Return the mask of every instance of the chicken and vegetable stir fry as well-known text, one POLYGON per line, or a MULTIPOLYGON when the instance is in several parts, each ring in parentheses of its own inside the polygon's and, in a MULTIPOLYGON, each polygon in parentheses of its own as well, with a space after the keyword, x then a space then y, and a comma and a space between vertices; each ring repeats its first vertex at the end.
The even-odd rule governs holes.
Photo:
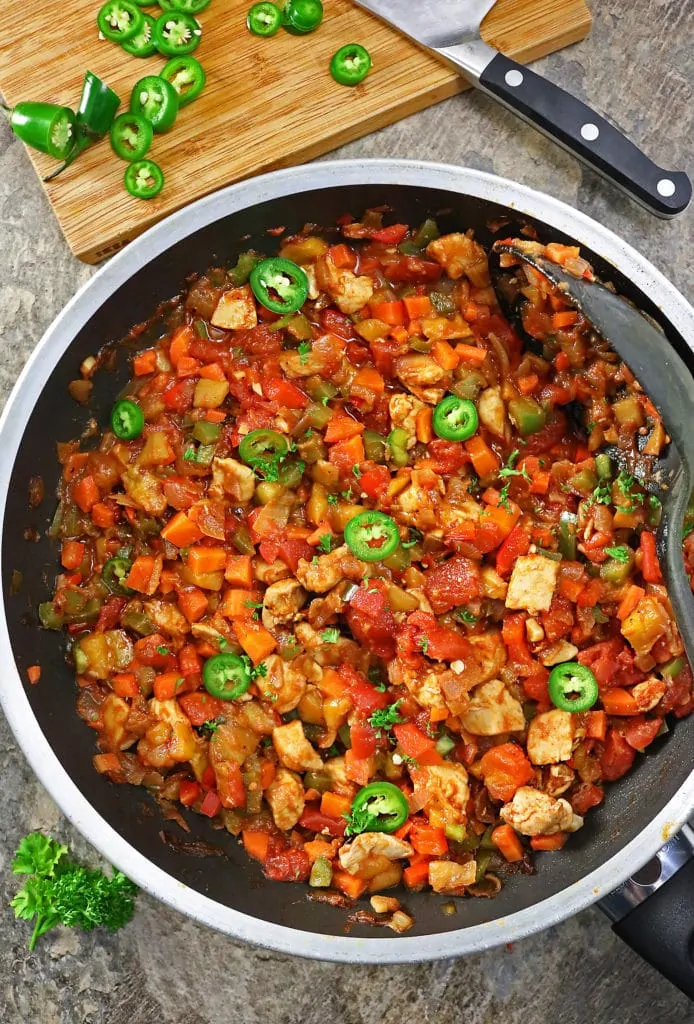
MULTIPOLYGON (((283 240, 275 258, 252 252, 191 282, 160 342, 132 357, 132 379, 113 408, 110 425, 86 451, 76 441, 58 446, 63 471, 53 535, 62 540, 62 567, 53 598, 39 608, 44 627, 67 630, 79 688, 78 712, 97 735, 96 769, 115 782, 145 786, 184 825, 180 804, 237 836, 272 881, 299 881, 353 898, 398 886, 458 896, 494 896, 508 875, 533 872, 533 851, 559 851, 605 796, 605 784, 625 774, 671 720, 694 710, 692 683, 654 548, 660 505, 640 484, 667 440, 660 417, 631 373, 586 321, 534 269, 510 265, 495 291, 484 250, 468 232, 440 235, 436 223, 382 225, 382 212, 370 211, 359 221, 344 216, 333 244, 309 230, 283 240), (500 294, 520 309, 522 337, 502 314, 500 294)), ((544 254, 581 274, 591 271, 574 248, 549 244, 544 254)))

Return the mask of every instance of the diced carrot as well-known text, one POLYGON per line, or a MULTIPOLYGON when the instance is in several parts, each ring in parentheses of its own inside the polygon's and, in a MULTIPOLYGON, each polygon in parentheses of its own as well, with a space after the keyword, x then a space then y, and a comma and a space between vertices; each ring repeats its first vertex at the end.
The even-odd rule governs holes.
POLYGON ((200 785, 197 781, 189 780, 183 780, 180 785, 179 790, 179 801, 185 806, 190 807, 198 800, 202 793, 202 789, 200 785))
POLYGON ((182 378, 198 376, 203 364, 199 360, 183 354, 179 359, 176 370, 176 374, 178 378, 182 378))
POLYGON ((311 865, 320 857, 324 857, 327 859, 334 857, 334 849, 332 844, 322 839, 318 838, 304 844, 304 852, 308 855, 311 865))
POLYGON ((576 603, 578 596, 584 588, 585 584, 583 579, 573 579, 569 577, 562 577, 559 581, 559 589, 560 593, 571 601, 576 603))
POLYGON ((473 466, 478 477, 483 478, 490 476, 500 468, 500 461, 481 436, 475 435, 468 440, 464 442, 465 448, 470 456, 473 466))
MULTIPOLYGON (((489 507, 486 511, 486 519, 490 521, 497 526, 504 538, 508 537, 516 525, 520 514, 520 509, 516 506, 512 505, 512 510, 510 511, 500 506, 494 507, 489 507)), ((528 553, 527 552, 518 552, 519 554, 528 553)))
POLYGON ((418 890, 428 883, 429 866, 430 860, 425 859, 409 865, 403 872, 403 880, 406 887, 411 890, 418 890))
POLYGON ((430 825, 417 823, 413 828, 409 838, 412 846, 417 853, 433 856, 440 856, 444 854, 448 851, 448 842, 443 829, 434 827, 430 825))
POLYGON ((321 813, 339 819, 350 813, 352 802, 348 797, 328 791, 323 793, 320 806, 321 813))
POLYGON ((571 326, 578 321, 579 315, 576 310, 564 310, 566 311, 556 312, 552 315, 552 326, 553 330, 557 330, 571 326))
POLYGON ((196 546, 188 548, 187 564, 191 571, 198 576, 203 574, 216 572, 225 569, 227 556, 225 548, 221 546, 196 546))
POLYGON ((351 470, 354 465, 357 465, 364 461, 365 456, 364 447, 361 435, 357 435, 344 441, 334 443, 330 448, 328 457, 330 462, 337 466, 345 473, 351 470))
POLYGON ((138 556, 133 563, 127 578, 124 583, 129 588, 140 592, 147 593, 155 568, 155 557, 147 555, 145 556, 138 556))
POLYGON ((433 411, 431 406, 426 405, 416 414, 415 423, 416 437, 419 442, 425 444, 429 443, 433 438, 433 411))
POLYGON ((633 583, 629 588, 619 604, 617 611, 617 616, 622 622, 626 619, 636 607, 643 596, 645 596, 645 590, 633 583))
POLYGON ((269 835, 263 832, 248 830, 242 830, 242 839, 245 850, 252 857, 262 863, 267 859, 269 844, 269 835))
POLYGON ((162 538, 177 547, 188 547, 201 539, 203 535, 196 524, 192 522, 188 515, 185 511, 178 511, 165 525, 161 531, 162 538))
POLYGON ((645 530, 641 532, 640 543, 640 549, 642 558, 641 565, 642 576, 646 582, 653 583, 657 583, 662 581, 662 577, 657 554, 655 536, 652 532, 645 530))
POLYGON ((357 757, 352 749, 347 749, 344 757, 345 765, 345 774, 349 780, 356 783, 360 786, 364 786, 368 784, 373 774, 374 766, 374 760, 372 756, 364 757, 357 757))
POLYGON ((63 543, 61 551, 61 563, 63 567, 69 570, 75 570, 79 567, 83 560, 85 551, 85 544, 81 542, 73 540, 68 540, 63 543))
POLYGON ((403 300, 396 300, 370 304, 370 309, 372 317, 392 326, 403 326, 406 321, 406 310, 403 300))
POLYGON ((347 686, 337 671, 331 668, 325 668, 321 678, 317 685, 321 692, 328 696, 340 699, 344 697, 348 694, 347 686))
POLYGON ((608 723, 606 711, 589 711, 586 730, 586 737, 603 741, 606 736, 608 723))
POLYGON ((403 326, 393 326, 389 332, 391 337, 399 344, 404 346, 407 342, 409 337, 410 337, 409 330, 403 326))
POLYGON ((516 383, 521 394, 527 395, 533 392, 539 383, 539 377, 535 372, 524 376, 518 377, 516 383))
POLYGON ((149 349, 138 354, 133 357, 133 372, 135 376, 141 376, 150 374, 155 372, 157 355, 155 349, 149 349))
POLYGON ((116 524, 116 514, 113 508, 104 502, 98 502, 91 508, 91 515, 93 523, 104 530, 116 524))
POLYGON ((637 702, 630 691, 621 687, 614 687, 606 690, 601 696, 601 700, 606 715, 629 716, 639 714, 640 710, 637 702))
POLYGON ((407 329, 408 337, 421 336, 423 332, 422 322, 421 319, 411 319, 407 329))
POLYGON ((557 851, 562 849, 568 838, 568 833, 564 832, 558 832, 551 835, 538 835, 531 837, 530 842, 531 848, 536 851, 557 851))
POLYGON ((94 505, 98 502, 100 497, 99 490, 94 477, 90 475, 86 475, 80 480, 76 482, 72 485, 72 497, 82 512, 89 513, 94 505))
POLYGON ((41 675, 41 667, 38 665, 32 665, 27 668, 27 676, 30 684, 35 685, 40 681, 41 675))
POLYGON ((570 365, 569 359, 565 352, 559 351, 555 357, 554 362, 555 367, 560 373, 568 369, 570 365))
POLYGON ((226 381, 226 376, 221 366, 217 363, 210 363, 202 366, 199 375, 201 378, 213 381, 226 381))
POLYGON ((245 618, 253 618, 256 611, 254 604, 258 602, 258 594, 250 590, 239 588, 232 588, 225 591, 222 603, 219 609, 222 615, 230 619, 245 618))
POLYGON ((546 494, 549 488, 551 480, 551 475, 549 471, 537 471, 532 477, 530 489, 530 494, 546 494))
POLYGON ((329 444, 350 439, 363 433, 365 428, 364 424, 346 415, 335 415, 328 423, 324 437, 325 442, 329 444))
POLYGON ((366 366, 359 369, 352 382, 352 386, 356 386, 364 388, 380 395, 385 389, 385 380, 376 368, 368 366, 366 366))
POLYGON ((227 558, 225 569, 225 581, 236 587, 249 588, 252 586, 252 570, 251 557, 247 555, 239 555, 229 554, 227 558))
POLYGON ((406 839, 415 824, 415 820, 411 817, 401 826, 396 830, 394 834, 397 838, 402 839, 406 839))
POLYGON ((328 253, 333 263, 337 268, 341 269, 345 268, 352 269, 356 266, 356 257, 354 252, 350 247, 343 243, 339 243, 330 247, 328 253))
POLYGON ((352 875, 345 871, 338 869, 333 870, 332 884, 336 888, 352 899, 358 899, 367 888, 368 882, 352 875))
POLYGON ((137 676, 133 673, 122 673, 113 676, 111 682, 114 693, 119 697, 124 698, 130 698, 139 696, 141 691, 137 682, 137 676))
POLYGON ((266 790, 270 785, 274 779, 276 774, 276 765, 268 759, 263 759, 261 762, 261 776, 260 781, 262 790, 266 790))
POLYGON ((160 576, 158 588, 162 594, 168 594, 173 592, 176 588, 179 582, 179 577, 177 571, 170 569, 163 569, 160 576))
POLYGON ((448 718, 449 714, 447 708, 443 707, 436 707, 431 709, 430 714, 430 721, 433 723, 444 721, 448 718))
POLYGON ((316 546, 320 544, 323 537, 327 534, 331 537, 333 535, 332 526, 329 520, 323 520, 318 525, 305 539, 307 543, 313 546, 316 546))
POLYGON ((116 753, 105 753, 103 754, 98 754, 93 757, 93 763, 95 768, 98 773, 102 774, 119 773, 121 769, 120 759, 116 753))
POLYGON ((522 861, 524 856, 524 850, 521 842, 513 828, 509 824, 504 824, 494 829, 491 834, 491 840, 503 855, 507 862, 512 863, 522 861))
POLYGON ((88 460, 88 453, 82 452, 73 452, 69 457, 63 469, 63 478, 68 482, 72 481, 79 472, 86 464, 88 460))
POLYGON ((196 622, 207 612, 208 606, 208 597, 202 590, 196 587, 188 587, 179 591, 178 598, 178 603, 181 610, 186 617, 190 622, 196 622))
POLYGON ((158 700, 172 700, 176 695, 177 689, 182 681, 182 678, 178 672, 169 672, 159 674, 155 677, 153 686, 154 690, 154 697, 158 700))
POLYGON ((455 350, 460 360, 471 362, 477 365, 481 365, 487 357, 487 349, 461 342, 455 346, 455 350))
POLYGON ((441 763, 442 759, 436 750, 435 740, 431 739, 413 723, 405 722, 394 726, 393 731, 396 740, 403 753, 416 760, 422 765, 428 766, 441 763))
POLYGON ((179 653, 179 663, 181 674, 185 677, 198 674, 201 670, 201 661, 193 644, 184 644, 179 653))
POLYGON ((240 644, 256 666, 276 648, 277 642, 270 632, 261 624, 249 619, 237 619, 232 623, 240 644))
POLYGON ((433 357, 442 369, 447 371, 453 370, 458 366, 461 357, 457 350, 445 340, 438 340, 433 342, 431 353, 433 357))
POLYGON ((405 297, 403 301, 409 318, 412 319, 424 317, 428 317, 432 315, 432 306, 431 301, 428 295, 416 296, 405 297))
POLYGON ((175 330, 172 337, 169 352, 169 359, 174 367, 178 367, 181 358, 188 355, 191 345, 195 338, 194 330, 188 325, 182 325, 175 330))
POLYGON ((226 413, 220 409, 206 409, 204 417, 206 421, 218 424, 223 422, 226 418, 226 413))

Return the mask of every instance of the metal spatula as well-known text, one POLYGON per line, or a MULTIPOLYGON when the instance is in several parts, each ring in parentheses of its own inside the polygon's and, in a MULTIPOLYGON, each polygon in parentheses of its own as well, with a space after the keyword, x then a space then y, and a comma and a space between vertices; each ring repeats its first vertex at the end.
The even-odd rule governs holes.
POLYGON ((509 253, 533 267, 560 288, 569 301, 579 309, 628 366, 645 389, 660 414, 671 441, 657 461, 646 485, 650 491, 654 481, 662 504, 661 520, 657 533, 658 552, 669 596, 675 613, 690 664, 694 665, 694 597, 684 565, 682 550, 682 534, 685 515, 694 483, 694 377, 665 336, 633 306, 601 284, 575 277, 558 265, 510 243, 496 242, 492 250, 493 259, 501 253, 509 253))
POLYGON ((492 48, 480 39, 480 25, 497 0, 354 0, 358 5, 373 13, 450 64, 474 86, 489 94, 608 179, 656 215, 667 218, 682 212, 691 200, 692 186, 686 174, 679 171, 666 171, 653 162, 609 122, 573 96, 492 48))

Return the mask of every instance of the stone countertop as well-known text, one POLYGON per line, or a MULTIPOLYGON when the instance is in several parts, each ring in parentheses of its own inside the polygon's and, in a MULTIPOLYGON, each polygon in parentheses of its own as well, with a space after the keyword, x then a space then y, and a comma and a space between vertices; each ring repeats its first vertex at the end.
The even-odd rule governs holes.
MULTIPOLYGON (((66 839, 79 857, 91 856, 87 845, 65 820, 34 777, 3 719, 0 723, 0 819, 0 1018, 7 1024, 294 1024, 324 1024, 386 1024, 519 1022, 577 1024, 683 1024, 694 1020, 691 1004, 615 938, 601 912, 590 909, 562 925, 514 945, 462 960, 410 966, 364 968, 304 961, 237 944, 186 919, 141 894, 134 922, 119 934, 55 931, 31 954, 26 948, 29 927, 14 920, 7 903, 16 889, 9 865, 20 836, 39 828, 66 839)), ((690 299, 694 298, 694 207, 672 222, 657 221, 481 94, 467 93, 350 145, 330 157, 415 157, 471 166, 512 178, 556 196, 606 224, 651 259, 690 299)), ((538 63, 535 67, 600 110, 667 168, 694 171, 694 12, 691 0, 602 0, 594 5, 594 27, 588 40, 538 63)), ((23 148, 0 123, 0 389, 3 400, 42 331, 93 271, 70 255, 23 148)))

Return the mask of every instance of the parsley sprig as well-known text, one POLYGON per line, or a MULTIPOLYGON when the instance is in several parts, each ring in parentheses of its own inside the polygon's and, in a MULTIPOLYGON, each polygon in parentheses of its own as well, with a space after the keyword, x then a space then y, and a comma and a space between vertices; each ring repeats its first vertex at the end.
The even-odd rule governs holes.
POLYGON ((134 901, 139 889, 117 869, 110 878, 100 870, 82 867, 66 859, 68 847, 40 833, 31 833, 22 840, 17 850, 12 866, 13 874, 29 876, 24 887, 15 896, 11 902, 17 918, 35 922, 28 949, 33 950, 40 937, 59 924, 87 930, 102 926, 114 931, 126 924, 134 914, 134 901))
POLYGON ((387 732, 391 730, 394 725, 402 723, 404 720, 399 714, 399 707, 402 701, 398 700, 384 709, 376 709, 368 719, 369 724, 375 729, 379 731, 384 730, 387 732))

